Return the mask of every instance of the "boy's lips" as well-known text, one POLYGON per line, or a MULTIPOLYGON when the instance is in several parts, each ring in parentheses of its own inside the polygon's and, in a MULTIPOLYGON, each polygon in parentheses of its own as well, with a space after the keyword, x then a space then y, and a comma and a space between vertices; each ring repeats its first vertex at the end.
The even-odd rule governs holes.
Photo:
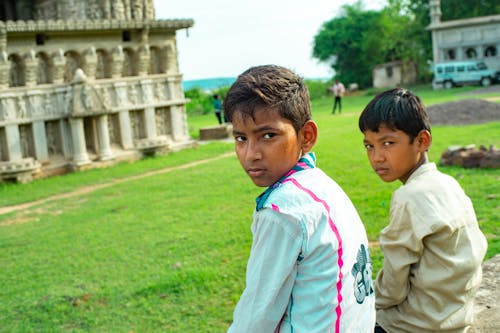
POLYGON ((376 169, 375 167, 375 171, 379 176, 386 175, 389 171, 389 169, 388 168, 378 167, 376 169))
POLYGON ((260 168, 249 168, 248 167, 247 172, 250 177, 258 177, 264 174, 265 170, 266 169, 260 168))

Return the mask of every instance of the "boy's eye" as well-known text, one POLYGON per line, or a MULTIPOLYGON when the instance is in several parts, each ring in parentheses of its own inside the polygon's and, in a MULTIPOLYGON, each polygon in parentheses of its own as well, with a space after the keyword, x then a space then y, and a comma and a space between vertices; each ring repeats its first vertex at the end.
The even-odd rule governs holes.
POLYGON ((235 141, 239 142, 243 142, 247 140, 246 139, 244 136, 236 136, 234 137, 235 141))
POLYGON ((389 141, 387 141, 382 143, 384 144, 382 145, 386 146, 390 146, 393 142, 389 141))
POLYGON ((264 136, 265 139, 269 139, 274 137, 277 135, 274 133, 265 133, 264 136))
POLYGON ((369 144, 364 144, 365 148, 368 150, 372 149, 373 147, 373 145, 369 144))

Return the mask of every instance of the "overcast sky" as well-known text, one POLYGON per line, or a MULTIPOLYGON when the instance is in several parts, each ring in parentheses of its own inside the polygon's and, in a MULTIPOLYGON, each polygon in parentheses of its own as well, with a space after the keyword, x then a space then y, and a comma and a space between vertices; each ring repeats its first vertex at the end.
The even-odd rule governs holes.
MULTIPOLYGON (((188 30, 177 30, 177 42, 180 71, 184 76, 184 80, 188 80, 221 77, 234 77, 253 65, 275 64, 287 67, 295 71, 300 75, 307 78, 328 78, 333 74, 327 65, 320 64, 311 56, 314 36, 318 33, 322 23, 337 16, 343 4, 353 4, 355 0, 211 0, 154 0, 157 19, 194 19, 194 26, 188 30)), ((379 9, 386 2, 383 0, 368 0, 368 9, 379 9)))

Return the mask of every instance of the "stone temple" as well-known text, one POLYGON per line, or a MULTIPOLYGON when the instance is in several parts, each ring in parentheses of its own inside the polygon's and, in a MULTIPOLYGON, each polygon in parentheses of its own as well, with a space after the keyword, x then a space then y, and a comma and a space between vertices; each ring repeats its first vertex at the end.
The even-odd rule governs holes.
POLYGON ((13 180, 22 182, 76 170, 111 164, 120 161, 137 159, 149 154, 164 153, 194 146, 196 142, 188 134, 182 78, 178 66, 176 40, 176 30, 191 28, 195 22, 188 19, 155 20, 153 0, 3 0, 0 4, 0 181, 13 180))

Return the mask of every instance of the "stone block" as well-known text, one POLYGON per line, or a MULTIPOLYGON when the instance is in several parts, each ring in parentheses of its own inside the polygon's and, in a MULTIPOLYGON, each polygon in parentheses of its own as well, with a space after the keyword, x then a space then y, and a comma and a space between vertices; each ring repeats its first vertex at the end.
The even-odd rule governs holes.
POLYGON ((220 125, 214 126, 209 127, 201 128, 199 132, 200 134, 200 140, 218 140, 230 138, 232 134, 232 125, 230 124, 224 124, 220 125))

